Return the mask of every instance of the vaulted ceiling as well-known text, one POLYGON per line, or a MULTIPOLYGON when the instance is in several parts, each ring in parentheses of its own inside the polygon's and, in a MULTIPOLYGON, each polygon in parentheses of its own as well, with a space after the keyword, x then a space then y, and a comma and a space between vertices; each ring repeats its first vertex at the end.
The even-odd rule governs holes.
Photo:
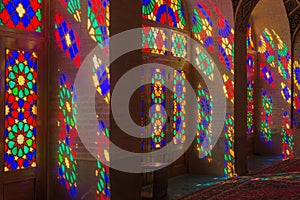
MULTIPOLYGON (((287 13, 289 20, 290 25, 291 37, 294 38, 298 31, 300 27, 300 0, 283 0, 284 2, 287 13)), ((236 22, 241 21, 235 25, 239 26, 236 28, 244 27, 245 23, 249 23, 245 20, 247 20, 255 6, 259 0, 232 0, 233 5, 235 14, 235 16, 242 17, 244 20, 236 20, 238 21, 236 22)))

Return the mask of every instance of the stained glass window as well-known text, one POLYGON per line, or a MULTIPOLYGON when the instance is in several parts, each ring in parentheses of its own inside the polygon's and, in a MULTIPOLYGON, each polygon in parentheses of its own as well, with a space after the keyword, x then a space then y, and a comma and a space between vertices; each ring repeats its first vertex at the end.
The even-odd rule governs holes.
POLYGON ((235 169, 234 165, 235 161, 234 144, 234 118, 227 113, 226 115, 224 128, 225 134, 225 141, 224 139, 225 145, 224 164, 224 171, 225 177, 234 177, 235 175, 235 169))
POLYGON ((287 103, 291 104, 291 100, 292 96, 291 96, 292 94, 290 89, 286 84, 282 82, 281 85, 281 94, 283 98, 287 103))
POLYGON ((89 34, 94 41, 98 43, 101 48, 108 46, 109 29, 110 23, 110 0, 88 0, 88 20, 87 27, 89 34))
POLYGON ((263 32, 263 34, 259 37, 258 46, 258 52, 261 57, 272 67, 275 67, 275 46, 273 38, 269 30, 267 29, 266 28, 263 32))
POLYGON ((80 48, 80 39, 78 34, 72 29, 71 30, 70 24, 67 23, 60 14, 56 13, 55 18, 55 35, 56 41, 59 47, 64 51, 68 58, 70 58, 76 66, 80 67, 80 56, 79 52, 80 48))
POLYGON ((253 133, 254 117, 254 81, 248 81, 247 92, 247 133, 249 134, 253 133))
POLYGON ((208 90, 200 85, 199 84, 197 92, 198 104, 198 121, 197 142, 197 150, 198 150, 200 154, 199 156, 204 158, 210 162, 212 161, 212 111, 212 105, 213 107, 212 99, 211 95, 210 95, 208 90))
POLYGON ((179 33, 172 32, 171 41, 172 41, 171 48, 171 52, 173 56, 178 57, 187 58, 187 36, 183 35, 179 33))
POLYGON ((142 37, 142 51, 145 52, 151 53, 162 54, 163 55, 167 53, 168 42, 167 33, 166 31, 158 28, 152 27, 143 26, 142 37))
POLYGON ((4 148, 4 171, 11 171, 28 168, 36 167, 36 140, 37 132, 36 134, 37 102, 37 56, 35 52, 30 53, 23 51, 19 51, 6 49, 6 65, 5 100, 5 120, 4 141, 5 139, 4 148))
POLYGON ((182 29, 186 29, 185 14, 182 4, 182 1, 180 0, 167 0, 168 4, 168 9, 167 11, 168 15, 168 19, 167 19, 170 26, 182 29))
POLYGON ((186 113, 185 108, 186 102, 185 98, 186 92, 185 80, 186 81, 185 73, 182 71, 175 71, 174 74, 174 97, 173 101, 174 105, 173 116, 173 126, 174 144, 180 144, 184 143, 185 139, 186 124, 185 119, 186 121, 186 113))
POLYGON ((202 2, 198 1, 196 7, 193 11, 192 22, 193 23, 192 32, 195 38, 203 45, 212 53, 214 52, 213 29, 212 31, 213 25, 213 23, 211 19, 211 15, 210 11, 206 5, 202 2))
POLYGON ((223 76, 223 89, 226 96, 229 101, 230 99, 230 102, 234 104, 234 83, 225 73, 223 76))
POLYGON ((80 0, 60 0, 61 4, 65 7, 66 7, 68 12, 72 15, 77 22, 81 22, 81 9, 80 0))
POLYGON ((148 19, 154 21, 159 22, 163 24, 167 24, 170 26, 182 29, 186 29, 185 15, 181 0, 142 0, 142 15, 144 19, 148 19))
POLYGON ((67 81, 66 77, 63 73, 60 79, 59 104, 59 111, 60 115, 59 119, 58 124, 61 130, 59 135, 58 146, 58 177, 63 185, 66 187, 72 197, 75 197, 77 190, 77 151, 76 153, 77 145, 75 142, 75 138, 77 137, 76 120, 77 109, 75 101, 76 101, 75 89, 73 85, 71 85, 69 81, 67 81))
POLYGON ((267 66, 268 65, 264 65, 263 63, 260 63, 260 76, 264 79, 266 83, 273 87, 274 87, 274 75, 267 66))
POLYGON ((151 145, 152 149, 160 148, 164 146, 165 146, 166 142, 165 133, 166 129, 165 120, 166 114, 165 110, 166 104, 165 95, 166 97, 166 88, 165 84, 166 78, 166 74, 165 70, 157 68, 152 68, 151 93, 151 136, 152 140, 151 141, 151 145))
POLYGON ((18 0, 10 1, 6 0, 0 2, 0 25, 12 28, 18 28, 23 30, 27 30, 31 31, 40 32, 42 31, 42 10, 41 12, 42 4, 42 0, 18 0))
POLYGON ((215 65, 211 59, 207 56, 207 54, 198 47, 196 47, 196 53, 195 57, 197 66, 210 80, 214 80, 214 71, 215 65))
MULTIPOLYGON (((291 118, 287 112, 284 112, 282 124, 281 137, 282 135, 282 155, 283 159, 288 159, 293 157, 294 147, 294 140, 293 131, 291 125, 292 125, 292 121, 291 118)), ((293 120, 294 125, 296 125, 296 122, 293 120)))
POLYGON ((270 95, 264 90, 262 93, 262 101, 261 124, 260 131, 261 137, 267 144, 271 144, 271 126, 272 114, 273 110, 272 99, 270 95))

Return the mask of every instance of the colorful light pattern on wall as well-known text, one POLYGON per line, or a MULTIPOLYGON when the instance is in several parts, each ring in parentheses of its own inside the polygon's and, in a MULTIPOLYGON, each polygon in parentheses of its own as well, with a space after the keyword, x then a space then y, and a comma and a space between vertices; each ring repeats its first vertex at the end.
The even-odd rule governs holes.
POLYGON ((152 27, 143 26, 142 29, 143 29, 142 34, 142 51, 145 52, 151 53, 162 54, 163 55, 167 53, 168 40, 167 39, 167 32, 164 30, 158 28, 152 27))
POLYGON ((255 50, 254 45, 253 39, 252 30, 250 23, 248 23, 247 26, 247 33, 246 38, 247 38, 246 42, 246 46, 248 50, 255 50))
POLYGON ((24 30, 39 32, 43 31, 42 30, 42 11, 41 13, 42 5, 42 0, 17 0, 11 1, 5 0, 0 2, 0 25, 12 28, 16 28, 24 30))
POLYGON ((226 96, 229 101, 234 104, 234 82, 225 74, 223 74, 223 89, 226 96))
POLYGON ((171 48, 171 52, 173 56, 178 57, 187 58, 187 53, 188 49, 187 44, 187 36, 180 34, 181 33, 172 32, 171 41, 172 41, 171 48))
POLYGON ((247 92, 247 132, 248 134, 252 134, 254 130, 253 128, 254 124, 254 81, 248 81, 247 92))
POLYGON ((198 121, 197 142, 197 149, 199 152, 199 157, 203 157, 209 162, 213 161, 212 160, 212 126, 212 114, 213 110, 212 109, 213 105, 212 98, 209 92, 206 88, 201 88, 203 87, 199 84, 197 92, 198 104, 198 121))
POLYGON ((103 164, 104 159, 105 160, 109 162, 110 161, 109 148, 109 140, 110 136, 108 128, 106 128, 104 121, 100 119, 100 121, 98 125, 98 131, 97 133, 98 137, 96 143, 97 141, 98 149, 98 156, 96 173, 96 177, 98 178, 96 194, 97 194, 97 200, 109 200, 111 196, 110 191, 109 167, 103 164))
POLYGON ((229 178, 235 176, 235 169, 234 165, 235 161, 234 144, 234 118, 227 113, 226 116, 224 128, 225 134, 225 141, 224 139, 225 145, 224 164, 224 173, 225 177, 229 178))
POLYGON ((254 57, 251 53, 247 53, 247 71, 249 74, 253 74, 255 71, 255 64, 254 57))
POLYGON ((293 106, 295 110, 299 113, 300 113, 300 97, 295 91, 293 94, 294 101, 293 99, 293 106))
MULTIPOLYGON (((284 112, 282 124, 281 137, 282 135, 282 155, 283 159, 288 159, 293 158, 294 146, 294 139, 292 127, 291 128, 292 122, 291 117, 289 116, 287 112, 284 112)), ((295 121, 293 121, 294 125, 296 125, 295 121)))
POLYGON ((166 85, 165 87, 166 74, 165 70, 157 68, 152 68, 151 90, 151 136, 152 140, 151 141, 151 145, 152 149, 160 148, 164 146, 165 146, 166 142, 165 133, 166 129, 165 122, 166 113, 165 111, 166 103, 165 99, 166 93, 166 85))
POLYGON ((214 69, 215 67, 213 61, 208 57, 204 51, 203 51, 198 47, 196 47, 196 53, 195 57, 197 66, 210 80, 214 80, 214 69))
POLYGON ((213 8, 214 8, 217 15, 218 15, 218 19, 217 23, 218 27, 218 55, 221 62, 226 68, 228 70, 233 74, 234 74, 234 47, 234 30, 230 25, 229 21, 225 19, 221 12, 220 11, 216 6, 211 3, 213 8))
POLYGON ((109 44, 108 38, 109 36, 110 16, 110 0, 88 0, 88 10, 87 12, 88 14, 87 29, 91 38, 96 42, 98 43, 101 48, 107 47, 109 44))
POLYGON ((272 67, 276 67, 275 62, 275 46, 273 38, 270 32, 267 28, 265 28, 262 35, 259 37, 258 46, 258 54, 261 55, 264 60, 272 67))
POLYGON ((174 84, 173 88, 174 94, 173 102, 174 106, 173 115, 173 138, 174 144, 183 144, 186 138, 185 134, 186 124, 185 120, 186 116, 185 106, 186 104, 185 96, 186 92, 186 88, 185 83, 186 79, 184 71, 175 71, 174 74, 174 84))
POLYGON ((76 121, 77 107, 76 109, 75 99, 76 101, 75 89, 66 78, 63 73, 60 79, 59 104, 59 109, 60 115, 58 125, 61 129, 58 142, 58 177, 63 185, 66 187, 72 197, 74 198, 77 192, 77 159, 76 161, 77 154, 76 150, 78 145, 75 143, 75 139, 77 136, 76 121))
POLYGON ((261 120, 262 121, 261 124, 260 131, 261 137, 267 144, 271 144, 271 124, 273 108, 272 103, 272 99, 270 95, 264 90, 262 93, 262 110, 261 115, 262 113, 261 120))
POLYGON ((55 18, 55 35, 56 41, 59 47, 64 51, 68 58, 70 58, 76 66, 80 67, 80 56, 79 52, 80 48, 80 39, 78 34, 72 29, 71 30, 70 24, 67 23, 60 14, 56 13, 55 18))
POLYGON ((291 96, 292 94, 290 89, 286 84, 282 82, 281 85, 281 94, 283 98, 287 103, 291 104, 291 100, 292 96, 291 96))
POLYGON ((261 61, 260 66, 260 76, 264 79, 266 83, 270 85, 272 87, 274 87, 274 75, 267 66, 268 65, 264 65, 261 61))
POLYGON ((192 22, 193 23, 192 32, 195 38, 203 45, 212 53, 214 52, 213 30, 213 23, 211 19, 211 15, 210 11, 206 5, 202 2, 198 1, 196 7, 193 11, 192 22))
POLYGON ((184 17, 185 16, 184 11, 181 0, 143 0, 142 3, 142 15, 144 19, 148 19, 154 21, 159 22, 163 24, 167 24, 170 26, 182 29, 186 29, 186 23, 184 17))
POLYGON ((92 75, 94 85, 96 89, 97 92, 103 97, 107 104, 108 103, 110 102, 110 77, 109 66, 105 66, 105 62, 104 64, 101 59, 95 55, 93 57, 93 61, 94 65, 92 69, 93 77, 92 75))
POLYGON ((65 7, 66 7, 68 12, 72 15, 77 22, 81 22, 81 9, 80 0, 60 0, 61 4, 65 7))
POLYGON ((294 84, 297 89, 300 90, 300 65, 298 61, 296 59, 294 62, 294 67, 293 65, 294 69, 294 84))
POLYGON ((34 167, 36 167, 36 140, 37 132, 36 134, 37 102, 37 56, 35 52, 30 53, 23 51, 19 51, 6 49, 5 56, 6 54, 5 61, 6 76, 5 87, 5 116, 4 145, 4 171, 11 171, 34 167))
POLYGON ((278 34, 273 30, 274 35, 275 35, 277 40, 278 54, 278 70, 280 74, 284 79, 289 80, 290 80, 291 76, 291 58, 290 53, 288 49, 288 46, 283 42, 278 34))

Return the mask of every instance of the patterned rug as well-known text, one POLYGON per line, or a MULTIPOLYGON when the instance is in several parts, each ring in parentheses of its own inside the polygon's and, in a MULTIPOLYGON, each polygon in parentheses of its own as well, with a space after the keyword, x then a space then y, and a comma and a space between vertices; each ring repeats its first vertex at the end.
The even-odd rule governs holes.
POLYGON ((204 199, 221 200, 244 199, 242 200, 253 199, 300 199, 300 159, 292 159, 277 164, 268 168, 254 172, 256 173, 248 176, 240 177, 221 182, 212 186, 206 188, 198 191, 180 199, 181 200, 199 200, 204 199))

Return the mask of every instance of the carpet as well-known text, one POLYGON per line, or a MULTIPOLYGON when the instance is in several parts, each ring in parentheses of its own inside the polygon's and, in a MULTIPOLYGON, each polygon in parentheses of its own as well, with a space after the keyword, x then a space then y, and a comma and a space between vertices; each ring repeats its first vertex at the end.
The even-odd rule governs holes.
POLYGON ((256 171, 255 174, 253 173, 248 176, 239 177, 221 182, 193 193, 180 199, 181 200, 199 200, 204 199, 219 200, 246 199, 244 200, 269 199, 300 199, 300 159, 290 159, 292 160, 287 160, 262 170, 256 171))

